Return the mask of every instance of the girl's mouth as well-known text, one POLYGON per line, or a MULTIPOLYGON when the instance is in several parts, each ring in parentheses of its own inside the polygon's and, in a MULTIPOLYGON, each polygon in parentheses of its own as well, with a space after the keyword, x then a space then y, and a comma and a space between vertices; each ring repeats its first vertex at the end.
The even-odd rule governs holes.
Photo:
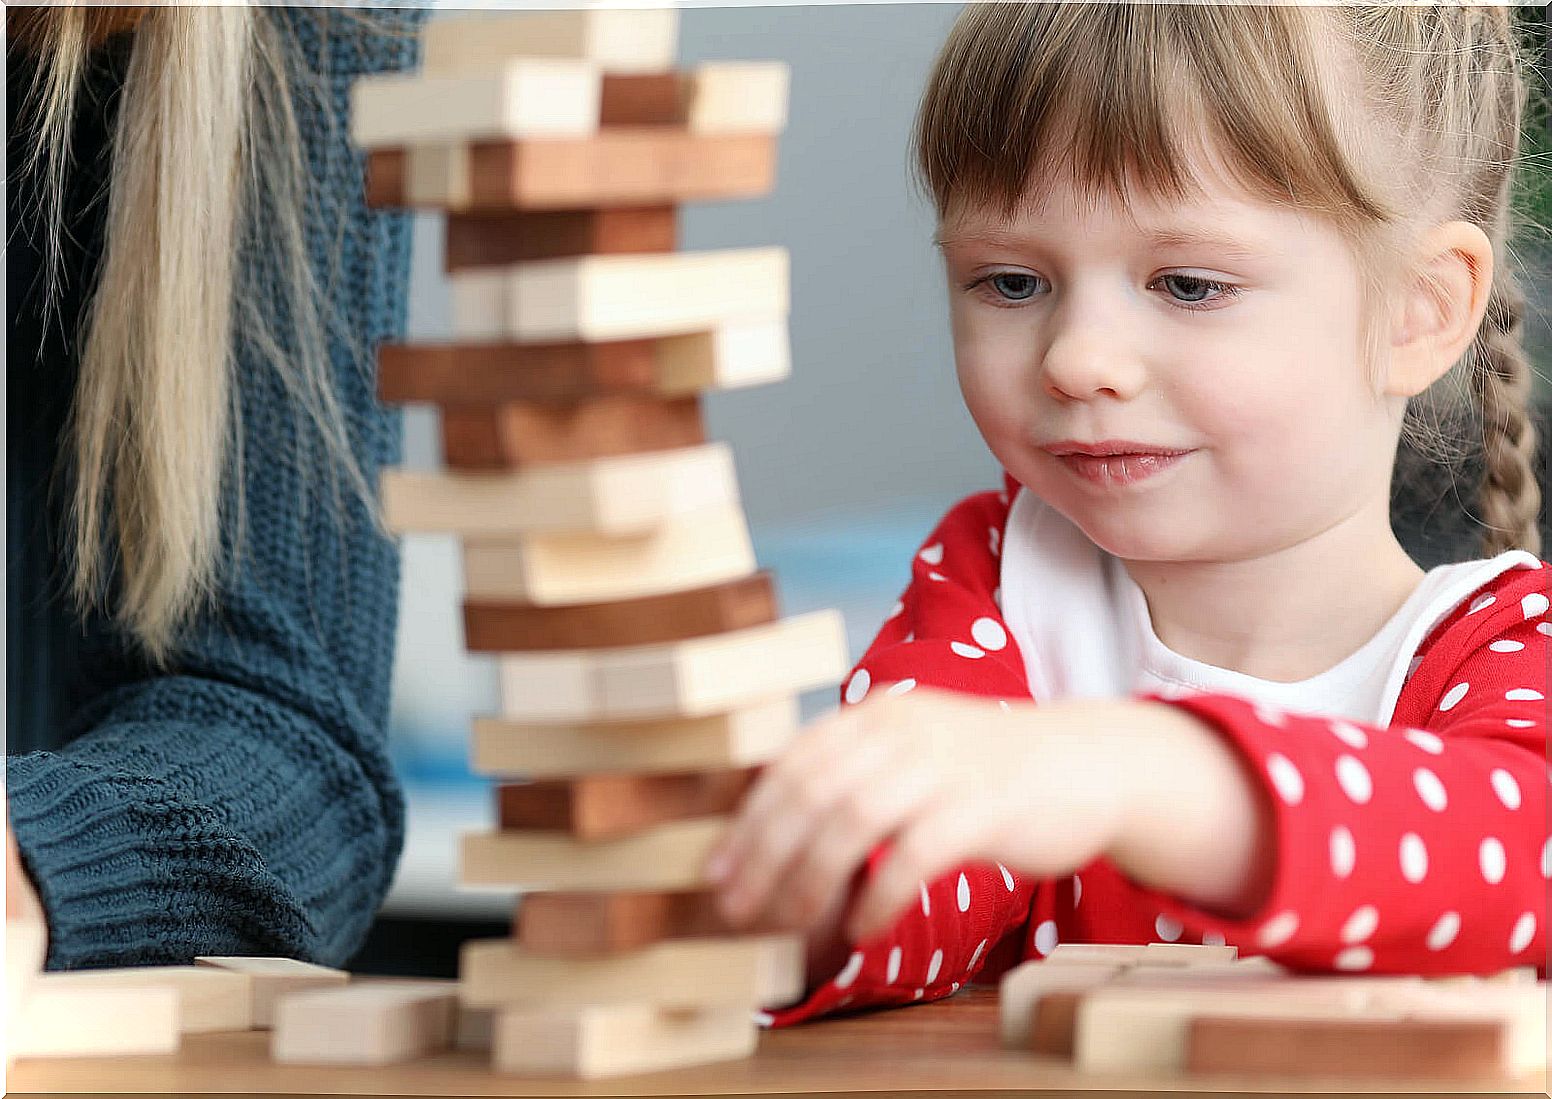
POLYGON ((1139 483, 1176 465, 1193 450, 1171 453, 1141 453, 1105 455, 1101 456, 1076 453, 1057 455, 1058 460, 1080 477, 1094 484, 1109 488, 1120 488, 1139 483))

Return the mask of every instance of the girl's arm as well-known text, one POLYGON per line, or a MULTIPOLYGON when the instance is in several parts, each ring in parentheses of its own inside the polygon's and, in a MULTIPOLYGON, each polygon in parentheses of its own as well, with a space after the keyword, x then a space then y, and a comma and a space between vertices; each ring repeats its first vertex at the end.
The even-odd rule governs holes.
MULTIPOLYGON (((385 750, 397 591, 397 553, 345 487, 343 527, 335 524, 328 478, 307 477, 294 447, 313 430, 277 379, 240 355, 247 530, 244 555, 178 652, 170 675, 145 670, 117 646, 89 655, 91 687, 79 697, 67 747, 7 759, 7 798, 17 841, 49 918, 51 968, 187 961, 197 954, 283 954, 340 965, 356 951, 393 874, 402 834, 402 799, 385 750)), ((318 270, 351 337, 367 346, 402 333, 409 243, 408 216, 366 210, 360 155, 346 145, 349 83, 360 72, 415 64, 416 39, 362 37, 348 23, 326 33, 314 10, 289 13, 310 63, 328 72, 322 109, 299 102, 313 180, 306 215, 320 266, 337 240, 344 243, 338 271, 318 270)), ((399 419, 376 404, 374 377, 334 346, 334 384, 353 450, 369 480, 399 454, 399 419)))

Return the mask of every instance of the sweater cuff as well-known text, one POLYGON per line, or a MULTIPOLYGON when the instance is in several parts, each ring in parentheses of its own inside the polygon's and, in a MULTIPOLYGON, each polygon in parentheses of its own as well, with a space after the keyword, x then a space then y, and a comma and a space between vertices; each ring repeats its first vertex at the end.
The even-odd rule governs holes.
MULTIPOLYGON (((245 859, 207 815, 171 796, 160 780, 103 770, 53 753, 40 752, 7 758, 7 808, 22 860, 44 908, 49 938, 47 969, 65 969, 188 961, 197 953, 196 942, 209 942, 210 930, 187 899, 188 879, 179 884, 180 874, 204 878, 206 889, 217 888, 224 868, 212 867, 211 848, 223 847, 233 875, 248 873, 262 862, 255 851, 245 859)), ((266 917, 254 912, 255 923, 266 917)))

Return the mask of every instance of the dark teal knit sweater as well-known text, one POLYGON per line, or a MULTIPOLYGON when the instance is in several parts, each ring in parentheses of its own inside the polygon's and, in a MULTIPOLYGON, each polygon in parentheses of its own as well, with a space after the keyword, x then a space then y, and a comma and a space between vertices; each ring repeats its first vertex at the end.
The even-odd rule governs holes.
MULTIPOLYGON (((72 334, 101 250, 107 136, 132 37, 121 34, 95 53, 90 88, 82 99, 67 211, 67 282, 61 316, 40 325, 37 186, 18 172, 20 93, 29 87, 34 65, 20 50, 10 49, 8 235, 8 618, 7 797, 18 844, 49 916, 51 968, 186 961, 198 954, 273 954, 341 964, 358 948, 393 875, 402 840, 402 798, 385 746, 397 597, 397 553, 345 490, 346 513, 337 519, 327 477, 307 474, 313 433, 276 378, 251 353, 238 349, 246 529, 240 563, 226 574, 216 607, 196 621, 168 674, 151 672, 105 618, 76 622, 64 597, 60 485, 48 491, 78 364, 72 334)), ((306 215, 312 262, 347 329, 332 336, 333 380, 353 447, 369 479, 399 456, 400 418, 377 404, 372 374, 353 364, 347 342, 403 338, 408 268, 408 217, 364 208, 362 156, 348 145, 347 91, 361 73, 415 67, 419 46, 415 36, 365 33, 324 9, 287 9, 282 15, 320 86, 296 102, 311 176, 306 215)), ((427 12, 408 8, 397 15, 400 27, 417 28, 427 12)), ((247 263, 264 264, 263 227, 247 263)))

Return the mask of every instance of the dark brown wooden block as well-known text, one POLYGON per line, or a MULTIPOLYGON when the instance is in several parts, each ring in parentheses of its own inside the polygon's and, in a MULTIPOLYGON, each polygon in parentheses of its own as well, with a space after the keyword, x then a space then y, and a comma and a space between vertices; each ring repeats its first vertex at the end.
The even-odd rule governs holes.
POLYGON ((522 344, 384 344, 379 347, 378 397, 385 403, 428 402, 446 406, 462 404, 486 405, 520 401, 568 403, 610 394, 655 392, 660 372, 652 339, 588 343, 522 344))
POLYGON ((590 399, 570 406, 539 402, 513 402, 494 406, 452 405, 442 408, 441 421, 445 460, 450 469, 474 471, 512 469, 536 463, 576 461, 700 445, 707 440, 698 397, 668 399, 647 395, 619 395, 590 399))
POLYGON ((1198 1017, 1189 1024, 1186 1071, 1208 1073, 1223 1072, 1304 1076, 1377 1077, 1439 1079, 1489 1079, 1509 1072, 1509 1020, 1413 1018, 1386 1020, 1356 1018, 1339 1020, 1217 1017, 1198 1017))
POLYGON ((553 650, 609 648, 674 642, 774 623, 778 616, 778 604, 772 572, 765 569, 750 576, 703 588, 623 600, 574 605, 546 606, 466 600, 464 606, 465 646, 472 652, 527 652, 553 650))
POLYGON ((468 268, 589 254, 632 254, 674 251, 677 243, 677 209, 672 206, 604 208, 596 210, 494 214, 467 214, 452 212, 447 217, 445 268, 449 273, 468 268))
POLYGON ((724 922, 717 908, 715 893, 709 891, 646 893, 538 893, 525 896, 519 904, 515 920, 516 936, 522 948, 541 954, 583 957, 630 951, 675 938, 728 935, 739 933, 724 922))
POLYGON ((1078 991, 1051 991, 1041 994, 1036 1004, 1031 1027, 1030 1047, 1033 1052, 1070 1059, 1075 1055, 1077 1016, 1086 993, 1078 991))
MULTIPOLYGON (((674 127, 642 126, 609 128, 589 137, 477 143, 470 147, 469 211, 556 210, 611 206, 671 205, 692 201, 723 200, 756 197, 769 192, 775 183, 777 137, 771 134, 695 134, 674 127)), ((408 168, 405 150, 373 150, 368 157, 367 202, 376 208, 405 206, 408 168)), ((447 203, 424 203, 438 209, 447 203)))
POLYGON ((655 125, 683 125, 687 123, 692 83, 688 74, 676 72, 659 73, 605 73, 602 78, 600 105, 600 125, 607 127, 655 125))
POLYGON ((737 771, 655 775, 599 775, 567 780, 548 780, 517 785, 502 785, 497 788, 499 828, 504 831, 525 830, 562 831, 580 840, 613 839, 640 833, 660 824, 734 812, 757 772, 751 768, 737 771))

